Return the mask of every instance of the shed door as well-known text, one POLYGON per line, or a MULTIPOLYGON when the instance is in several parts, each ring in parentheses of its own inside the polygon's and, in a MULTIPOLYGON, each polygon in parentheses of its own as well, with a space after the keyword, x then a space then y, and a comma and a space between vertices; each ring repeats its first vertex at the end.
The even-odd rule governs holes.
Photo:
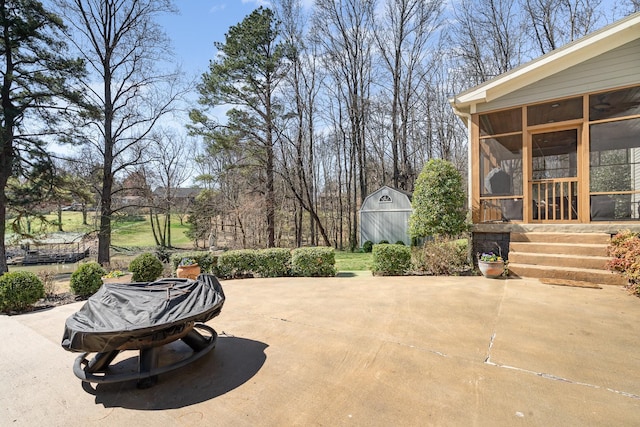
POLYGON ((531 168, 530 193, 532 201, 531 210, 531 221, 536 222, 578 222, 579 162, 578 152, 580 127, 571 128, 530 134, 531 150, 531 168))

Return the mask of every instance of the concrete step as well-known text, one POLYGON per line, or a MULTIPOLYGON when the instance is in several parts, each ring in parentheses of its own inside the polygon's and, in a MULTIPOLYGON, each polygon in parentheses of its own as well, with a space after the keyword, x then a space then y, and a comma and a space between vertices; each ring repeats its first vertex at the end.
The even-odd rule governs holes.
POLYGON ((520 277, 561 279, 566 280, 581 281, 606 285, 610 285, 625 286, 627 282, 622 275, 604 270, 568 267, 559 267, 544 265, 522 264, 509 262, 508 268, 509 274, 520 277))
POLYGON ((606 264, 609 259, 608 257, 598 256, 573 255, 553 253, 546 253, 540 252, 536 253, 526 252, 509 252, 509 261, 518 264, 529 264, 543 266, 579 268, 602 270, 606 270, 606 264))
POLYGON ((608 245, 610 242, 610 234, 606 233, 565 233, 543 232, 531 232, 519 233, 515 232, 511 233, 510 242, 545 242, 549 243, 590 244, 601 244, 608 245))
POLYGON ((607 257, 607 249, 608 245, 604 244, 582 243, 578 244, 562 243, 534 242, 510 241, 510 258, 513 252, 524 253, 537 253, 560 254, 574 255, 607 257))

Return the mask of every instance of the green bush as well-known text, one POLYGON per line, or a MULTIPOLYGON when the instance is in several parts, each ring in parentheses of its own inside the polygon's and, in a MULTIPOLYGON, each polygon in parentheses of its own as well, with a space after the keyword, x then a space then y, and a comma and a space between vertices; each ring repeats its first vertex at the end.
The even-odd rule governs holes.
POLYGON ((291 261, 293 275, 305 277, 326 277, 335 276, 336 272, 335 265, 335 253, 333 248, 329 247, 312 247, 310 248, 298 248, 293 250, 291 261))
POLYGON ((133 273, 132 280, 135 282, 151 282, 156 280, 162 275, 163 269, 163 264, 153 253, 143 253, 132 260, 129 266, 128 270, 133 273))
POLYGON ((270 248, 257 251, 255 255, 255 272, 262 277, 283 277, 291 275, 291 252, 289 249, 281 248, 270 248))
POLYGON ((34 273, 22 271, 4 273, 0 278, 0 311, 18 311, 23 310, 45 296, 44 285, 34 273))
POLYGON ((409 219, 409 233, 412 238, 417 238, 437 235, 454 237, 467 230, 468 226, 466 219, 467 214, 464 207, 465 199, 462 176, 452 163, 441 159, 431 159, 424 167, 416 181, 415 188, 412 199, 412 212, 409 219))
POLYGON ((405 246, 405 245, 404 241, 400 240, 399 240, 394 244, 398 245, 405 246))
POLYGON ((217 275, 216 269, 218 260, 218 256, 208 251, 192 251, 188 252, 184 252, 174 253, 171 257, 170 261, 174 272, 183 258, 193 258, 200 267, 202 273, 209 273, 217 275))
POLYGON ((233 250, 222 253, 218 258, 218 265, 217 269, 219 277, 230 278, 239 278, 251 276, 255 272, 256 258, 257 251, 248 249, 244 249, 240 250, 233 250))
POLYGON ((384 239, 380 241, 379 244, 389 244, 389 241, 385 239, 384 239))
POLYGON ((404 275, 411 270, 411 251, 409 247, 397 245, 385 244, 373 245, 373 259, 372 270, 373 274, 386 276, 393 275, 404 275))
POLYGON ((72 274, 70 280, 70 289, 75 294, 82 297, 87 297, 93 295, 99 289, 102 284, 102 278, 106 273, 102 266, 96 262, 88 262, 80 265, 72 274))
POLYGON ((619 231, 612 239, 608 249, 608 253, 612 258, 606 265, 607 269, 611 271, 616 271, 622 274, 628 281, 628 288, 630 292, 640 296, 640 236, 636 233, 634 233, 629 230, 619 231))
POLYGON ((366 253, 371 253, 373 246, 373 242, 369 241, 365 241, 363 245, 363 251, 366 253))
POLYGON ((455 275, 469 268, 467 260, 468 242, 464 239, 454 241, 440 240, 432 240, 425 243, 423 247, 419 248, 414 248, 412 252, 412 263, 414 270, 425 274, 434 275, 455 275))

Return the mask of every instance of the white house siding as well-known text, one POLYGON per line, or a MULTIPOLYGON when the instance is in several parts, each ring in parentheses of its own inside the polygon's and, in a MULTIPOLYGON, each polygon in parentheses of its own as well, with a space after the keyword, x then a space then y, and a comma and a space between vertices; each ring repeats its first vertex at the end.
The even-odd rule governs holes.
POLYGON ((540 102, 598 91, 640 83, 640 39, 631 42, 544 79, 488 103, 477 104, 477 112, 482 112, 540 102))

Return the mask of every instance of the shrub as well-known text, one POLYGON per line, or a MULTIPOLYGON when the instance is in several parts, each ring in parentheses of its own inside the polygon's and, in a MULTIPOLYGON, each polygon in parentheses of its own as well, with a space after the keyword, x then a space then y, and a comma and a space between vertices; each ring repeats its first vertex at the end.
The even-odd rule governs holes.
POLYGON ((394 244, 398 245, 405 246, 405 245, 404 241, 400 240, 399 240, 394 244))
POLYGON ((225 252, 218 257, 218 265, 217 269, 220 277, 231 278, 238 278, 251 276, 255 270, 256 256, 256 250, 243 249, 241 250, 233 250, 225 252))
POLYGON ((607 269, 621 273, 629 282, 628 288, 633 294, 640 295, 640 236, 628 230, 624 230, 615 235, 612 239, 608 249, 608 253, 612 258, 606 265, 607 269))
POLYGON ((281 248, 270 248, 257 251, 255 255, 255 273, 259 274, 262 277, 282 277, 291 275, 291 252, 289 249, 281 248))
POLYGON ((415 189, 412 200, 413 211, 409 219, 409 232, 412 238, 429 236, 433 235, 456 236, 467 229, 466 212, 464 207, 465 199, 462 176, 452 163, 441 159, 431 159, 424 167, 416 181, 415 189))
POLYGON ((467 260, 467 247, 468 245, 466 240, 449 241, 443 240, 433 240, 425 243, 422 248, 414 248, 412 252, 412 264, 414 269, 419 272, 432 275, 451 275, 459 273, 469 267, 467 260))
POLYGON ((411 251, 409 247, 397 245, 383 244, 378 244, 373 246, 373 256, 372 273, 378 275, 403 275, 410 271, 411 265, 411 251))
POLYGON ((384 239, 380 241, 379 244, 389 244, 389 241, 385 239, 384 239))
POLYGON ((4 273, 0 278, 0 310, 5 311, 18 311, 23 310, 45 296, 44 286, 38 277, 33 272, 18 271, 4 273))
POLYGON ((297 276, 308 277, 326 277, 335 276, 336 272, 335 265, 335 253, 332 247, 311 247, 309 248, 298 248, 293 250, 291 259, 292 273, 297 276))
POLYGON ((151 282, 156 280, 163 273, 163 264, 153 253, 143 253, 132 260, 129 266, 129 271, 133 273, 132 280, 135 282, 151 282))
POLYGON ((365 241, 363 245, 363 251, 366 253, 371 253, 373 246, 373 242, 369 241, 365 241))
POLYGON ((182 252, 176 253, 172 255, 170 261, 172 265, 174 273, 183 258, 193 258, 200 267, 202 273, 209 273, 216 274, 215 270, 218 262, 218 257, 212 253, 208 251, 191 251, 189 252, 182 252))
POLYGON ((70 280, 70 289, 75 294, 82 297, 87 297, 93 295, 99 289, 102 284, 102 277, 107 273, 98 262, 88 262, 80 265, 72 274, 70 280))

